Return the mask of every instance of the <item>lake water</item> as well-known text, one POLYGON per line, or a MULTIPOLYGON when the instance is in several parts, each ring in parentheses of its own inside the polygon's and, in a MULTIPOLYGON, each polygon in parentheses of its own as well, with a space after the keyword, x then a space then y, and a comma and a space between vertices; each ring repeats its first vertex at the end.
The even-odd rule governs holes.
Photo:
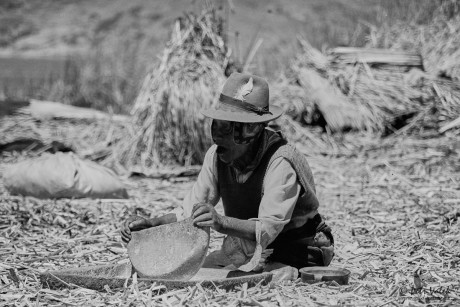
POLYGON ((38 86, 52 80, 56 80, 64 78, 65 73, 68 62, 66 58, 33 58, 11 57, 0 57, 0 92, 15 92, 20 89, 29 86, 33 84, 38 86))

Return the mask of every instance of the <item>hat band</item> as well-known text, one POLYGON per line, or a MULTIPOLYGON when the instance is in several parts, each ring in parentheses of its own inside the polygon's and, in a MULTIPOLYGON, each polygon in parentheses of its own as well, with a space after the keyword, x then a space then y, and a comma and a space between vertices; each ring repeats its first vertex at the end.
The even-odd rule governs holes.
POLYGON ((221 103, 234 107, 238 108, 242 110, 251 112, 255 113, 259 115, 269 114, 272 115, 272 114, 269 110, 269 106, 262 107, 258 107, 249 103, 221 94, 219 100, 221 103))

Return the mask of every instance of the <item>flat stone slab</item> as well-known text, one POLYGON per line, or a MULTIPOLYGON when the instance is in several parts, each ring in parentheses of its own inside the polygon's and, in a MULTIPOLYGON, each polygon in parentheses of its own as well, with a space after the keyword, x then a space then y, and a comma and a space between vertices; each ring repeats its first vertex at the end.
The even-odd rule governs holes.
MULTIPOLYGON (((40 274, 40 279, 43 286, 53 289, 70 288, 77 286, 100 291, 104 291, 106 286, 113 290, 121 288, 131 285, 133 281, 132 276, 135 272, 131 264, 129 263, 92 266, 56 271, 51 271, 40 274)), ((203 287, 208 288, 213 288, 217 287, 228 290, 245 283, 250 287, 260 284, 264 285, 269 283, 272 279, 272 273, 248 273, 240 271, 230 271, 226 270, 201 268, 191 280, 172 280, 157 278, 137 278, 139 288, 145 287, 149 287, 154 283, 162 285, 168 290, 183 288, 199 284, 203 287)))
POLYGON ((203 264, 207 253, 210 239, 210 231, 209 227, 202 228, 194 226, 190 218, 180 222, 168 224, 139 231, 132 232, 132 237, 127 247, 129 257, 133 266, 140 277, 145 278, 155 278, 186 281, 196 274, 203 264))

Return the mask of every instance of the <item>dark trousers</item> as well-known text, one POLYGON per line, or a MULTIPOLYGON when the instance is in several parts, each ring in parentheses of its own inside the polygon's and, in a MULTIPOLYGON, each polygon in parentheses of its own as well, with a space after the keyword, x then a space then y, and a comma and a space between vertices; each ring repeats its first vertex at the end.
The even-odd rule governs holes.
POLYGON ((314 266, 324 266, 329 265, 333 254, 333 245, 326 250, 322 247, 317 245, 314 240, 315 236, 318 232, 323 232, 333 244, 333 239, 330 227, 327 226, 322 220, 321 216, 317 214, 303 226, 299 228, 290 230, 279 235, 267 248, 273 249, 273 253, 268 259, 269 261, 278 262, 295 267, 299 269, 303 267, 314 266))

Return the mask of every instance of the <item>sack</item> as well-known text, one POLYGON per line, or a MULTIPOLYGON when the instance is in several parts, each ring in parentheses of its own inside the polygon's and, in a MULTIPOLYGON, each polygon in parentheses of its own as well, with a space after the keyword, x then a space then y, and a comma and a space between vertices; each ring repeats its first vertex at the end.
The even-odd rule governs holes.
POLYGON ((66 153, 59 152, 55 154, 47 154, 35 159, 20 162, 7 168, 4 174, 4 186, 11 194, 15 195, 32 196, 38 198, 82 198, 86 197, 91 198, 128 198, 128 194, 122 183, 113 171, 94 162, 80 159, 72 152, 66 153))

